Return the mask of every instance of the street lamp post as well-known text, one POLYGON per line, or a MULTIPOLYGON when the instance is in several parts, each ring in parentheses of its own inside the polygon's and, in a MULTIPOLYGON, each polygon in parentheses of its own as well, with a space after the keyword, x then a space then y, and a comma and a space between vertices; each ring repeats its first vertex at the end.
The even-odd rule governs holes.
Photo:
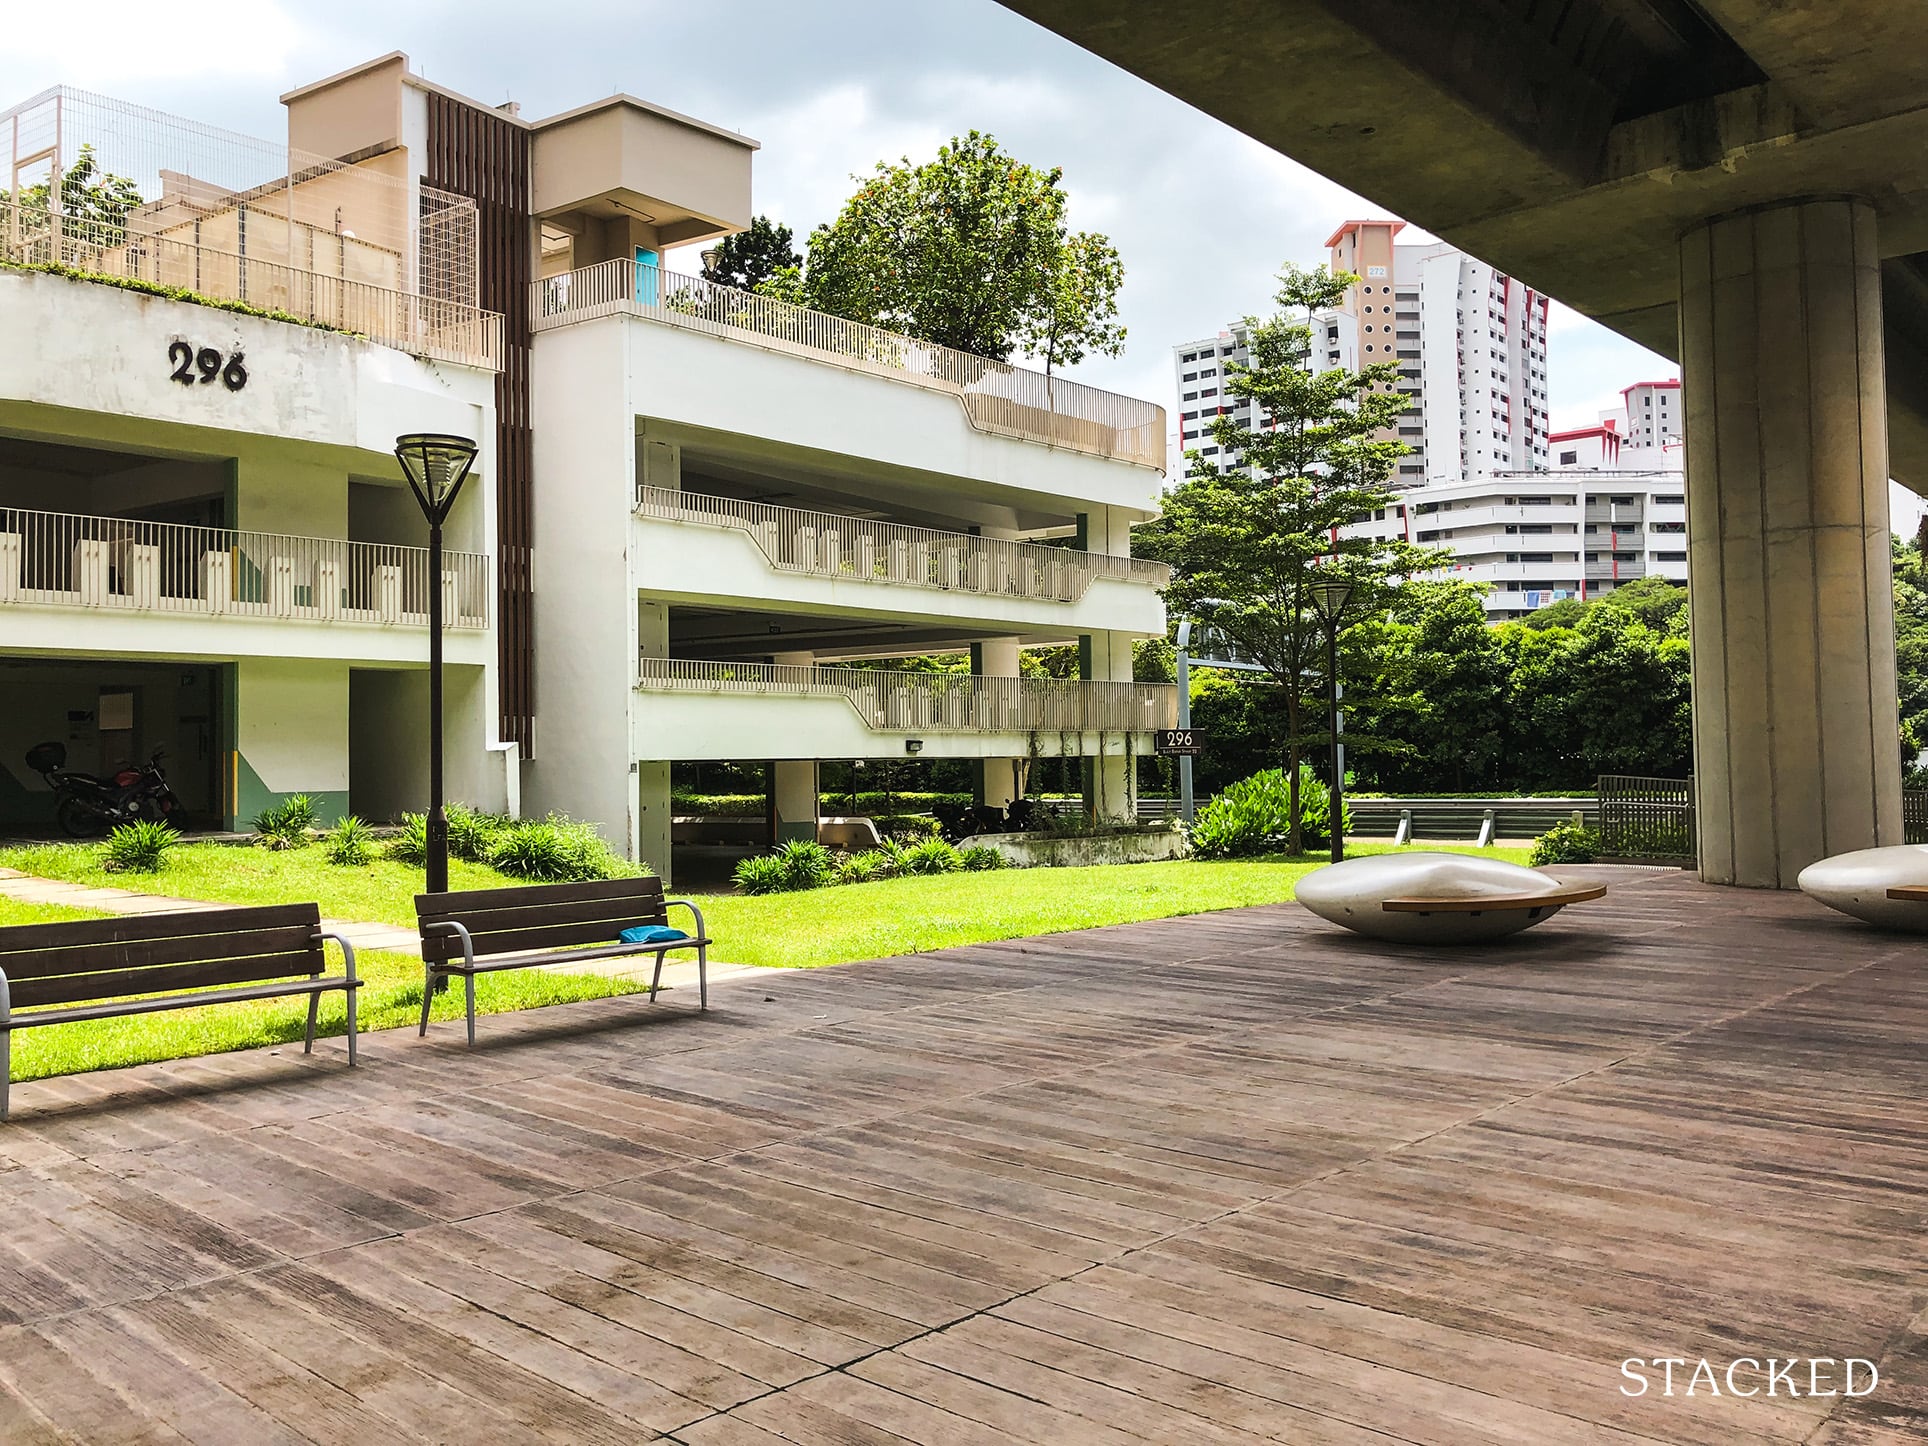
POLYGON ((434 894, 448 891, 448 827, 443 798, 443 614, 442 529, 474 462, 478 450, 475 442, 459 436, 425 433, 398 436, 394 451, 429 525, 428 585, 430 750, 429 755, 429 809, 426 822, 426 892, 434 894))
POLYGON ((1344 839, 1343 763, 1340 748, 1340 696, 1337 660, 1337 638, 1340 622, 1351 591, 1351 582, 1341 574, 1327 569, 1326 575, 1317 577, 1309 586, 1310 602, 1326 629, 1332 762, 1329 793, 1328 822, 1331 862, 1338 863, 1344 858, 1344 839))

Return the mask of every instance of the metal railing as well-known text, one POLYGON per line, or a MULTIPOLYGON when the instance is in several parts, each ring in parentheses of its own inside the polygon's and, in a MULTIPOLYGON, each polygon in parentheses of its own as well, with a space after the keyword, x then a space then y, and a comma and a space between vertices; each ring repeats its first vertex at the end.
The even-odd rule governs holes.
MULTIPOLYGON (((97 227, 74 227, 59 215, 0 202, 0 256, 22 266, 62 266, 85 275, 130 280, 179 289, 211 300, 237 302, 299 321, 352 333, 414 355, 501 370, 504 318, 471 305, 414 294, 341 275, 227 251, 170 236, 127 234, 113 244, 103 244, 97 227)), ((326 246, 314 257, 316 265, 327 265, 326 246)), ((345 252, 337 247, 333 257, 342 262, 345 252)))
MULTIPOLYGON (((0 605, 45 606, 422 626, 430 599, 426 548, 253 532, 138 520, 0 508, 0 605)), ((443 553, 443 613, 450 628, 480 630, 489 627, 489 559, 477 553, 443 553)))
POLYGON ((861 581, 1045 601, 1076 602, 1098 576, 1163 588, 1170 580, 1170 567, 1161 563, 719 497, 677 489, 639 485, 636 511, 645 516, 745 531, 775 569, 849 581, 861 581))
POLYGON ((844 697, 872 730, 896 732, 1147 732, 1176 725, 1177 695, 1172 685, 1072 681, 781 664, 760 664, 644 657, 639 660, 639 686, 642 690, 780 697, 844 697))
POLYGON ((1602 775, 1597 779, 1598 815, 1602 855, 1613 858, 1691 859, 1697 856, 1694 780, 1643 776, 1602 775))
POLYGON ((773 298, 619 258, 537 281, 531 289, 532 327, 536 332, 612 315, 627 314, 835 364, 955 395, 975 429, 1161 469, 1165 466, 1165 412, 1158 405, 822 313, 773 298))

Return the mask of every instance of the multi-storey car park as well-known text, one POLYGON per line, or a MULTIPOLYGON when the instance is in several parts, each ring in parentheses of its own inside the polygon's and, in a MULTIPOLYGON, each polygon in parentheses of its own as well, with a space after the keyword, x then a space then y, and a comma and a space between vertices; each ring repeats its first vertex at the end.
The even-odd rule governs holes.
POLYGON ((422 524, 389 451, 398 432, 446 430, 479 442, 476 473, 453 517, 442 581, 448 627, 450 795, 493 807, 562 811, 599 822, 621 850, 670 868, 670 764, 681 759, 773 762, 778 832, 815 832, 819 761, 948 757, 976 759, 987 803, 1009 800, 1036 758, 1080 757, 1098 814, 1130 817, 1134 757, 1176 716, 1173 689, 1131 682, 1132 642, 1163 632, 1162 567, 1130 557, 1130 527, 1158 510, 1166 430, 1161 407, 709 284, 670 255, 748 225, 754 141, 620 94, 542 121, 425 82, 395 53, 287 94, 288 144, 270 146, 65 88, 7 112, 12 168, 0 296, 5 333, 36 340, 0 355, 0 648, 12 705, 0 718, 0 810, 30 819, 48 805, 20 756, 41 738, 62 737, 80 767, 167 745, 189 809, 229 827, 289 793, 381 819, 423 802, 427 570, 422 524), (85 144, 100 169, 133 180, 142 199, 123 219, 104 219, 64 185, 85 144), (1081 667, 1074 681, 1019 677, 1022 647, 1076 643, 1081 667), (878 663, 936 651, 970 652, 971 674, 906 673, 878 663))

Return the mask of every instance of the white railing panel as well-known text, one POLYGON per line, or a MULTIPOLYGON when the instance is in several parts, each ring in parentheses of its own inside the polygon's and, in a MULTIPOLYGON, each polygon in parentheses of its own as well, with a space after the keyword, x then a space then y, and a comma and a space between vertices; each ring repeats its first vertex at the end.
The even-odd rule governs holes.
POLYGON ((61 266, 83 274, 150 283, 217 300, 239 302, 297 321, 329 327, 416 355, 498 370, 502 367, 503 316, 464 303, 428 297, 325 271, 308 270, 170 237, 130 235, 118 244, 101 245, 87 233, 62 226, 61 217, 0 201, 0 254, 21 265, 61 266))
POLYGON ((845 698, 872 730, 892 732, 1147 732, 1176 726, 1177 694, 1172 685, 1092 682, 799 665, 743 663, 643 657, 639 661, 639 688, 648 691, 774 696, 824 696, 845 698))
MULTIPOLYGON (((99 609, 264 617, 297 620, 425 624, 428 605, 428 551, 423 548, 0 507, 0 602, 99 609)), ((444 552, 445 621, 450 629, 485 630, 489 625, 489 564, 480 553, 444 552)))
POLYGON ((756 293, 717 285, 702 278, 618 259, 535 281, 531 290, 531 325, 536 332, 616 314, 627 314, 904 381, 956 396, 976 429, 1161 469, 1165 466, 1165 410, 1159 405, 822 313, 756 293))
POLYGON ((1170 567, 1158 562, 970 535, 642 485, 638 487, 637 511, 644 516, 745 531, 774 569, 835 579, 967 592, 1040 601, 1073 602, 1081 598, 1095 578, 1104 577, 1161 588, 1170 582, 1170 567))

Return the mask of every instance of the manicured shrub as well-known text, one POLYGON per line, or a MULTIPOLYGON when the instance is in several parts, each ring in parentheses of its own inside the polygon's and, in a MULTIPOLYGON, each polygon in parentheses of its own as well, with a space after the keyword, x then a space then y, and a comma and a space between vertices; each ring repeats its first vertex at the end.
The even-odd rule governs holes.
MULTIPOLYGON (((1290 835, 1290 788, 1284 770, 1271 768, 1228 786, 1199 810, 1189 836, 1194 853, 1201 858, 1241 857, 1280 851, 1287 846, 1290 835)), ((1325 783, 1314 775, 1309 765, 1302 765, 1300 777, 1300 811, 1303 847, 1309 850, 1329 845, 1329 794, 1325 783)))
POLYGON ((399 862, 416 866, 425 865, 427 856, 426 815, 421 813, 404 813, 400 820, 400 832, 389 841, 385 849, 386 856, 399 862))
POLYGON ((102 846, 102 868, 110 872, 133 873, 153 873, 165 867, 169 850, 179 841, 179 835, 165 824, 151 821, 139 821, 116 826, 102 846))
POLYGON ((835 881, 840 884, 857 884, 889 877, 894 870, 890 855, 880 849, 862 851, 838 857, 835 867, 835 881))
POLYGON ((1530 858, 1530 864, 1535 867, 1552 864, 1593 862, 1599 855, 1602 841, 1596 831, 1569 822, 1557 825, 1536 840, 1530 858))
POLYGON ((372 831, 367 823, 356 815, 350 815, 338 819, 336 827, 328 836, 326 842, 326 855, 330 863, 345 866, 365 866, 374 860, 376 852, 372 831))
POLYGON ((782 892, 788 888, 783 861, 775 854, 763 854, 740 860, 733 872, 733 877, 740 891, 746 894, 761 895, 782 892))
POLYGON ((885 815, 873 821, 883 838, 909 842, 941 837, 941 824, 934 816, 920 814, 885 815))
POLYGON ((289 848, 306 843, 317 822, 313 799, 305 793, 297 793, 257 814, 253 820, 256 842, 270 848, 289 848))
POLYGON ((477 863, 486 862, 502 832, 514 823, 508 817, 475 810, 461 804, 448 804, 445 810, 448 822, 450 854, 454 857, 477 863))
POLYGON ((980 845, 966 848, 959 851, 960 866, 965 871, 991 871, 1006 867, 1007 860, 997 849, 980 845))
POLYGON ((804 890, 819 887, 829 882, 834 872, 835 858, 830 849, 815 840, 790 840, 778 846, 774 854, 782 865, 785 888, 791 890, 804 890))
POLYGON ((928 838, 905 847, 897 860, 896 871, 904 875, 930 875, 956 872, 962 867, 958 850, 941 838, 928 838))
POLYGON ((510 823, 496 834, 485 861, 501 872, 516 877, 549 882, 578 881, 623 877, 635 872, 627 862, 612 853, 593 826, 554 813, 543 820, 510 823))

